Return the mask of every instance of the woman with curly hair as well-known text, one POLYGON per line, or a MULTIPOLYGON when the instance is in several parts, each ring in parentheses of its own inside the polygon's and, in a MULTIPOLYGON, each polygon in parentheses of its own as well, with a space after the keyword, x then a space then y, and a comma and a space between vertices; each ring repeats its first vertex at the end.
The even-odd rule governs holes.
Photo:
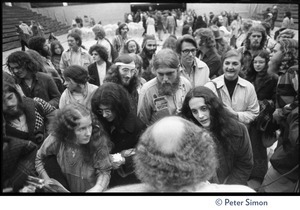
POLYGON ((102 192, 108 185, 110 177, 111 162, 109 156, 107 144, 108 140, 107 136, 96 119, 92 118, 91 112, 82 105, 80 104, 69 104, 59 111, 56 117, 52 122, 52 134, 47 137, 37 153, 35 164, 39 176, 44 179, 46 185, 51 183, 52 181, 44 167, 44 163, 43 160, 50 155, 55 155, 58 163, 68 183, 70 192, 102 192))
POLYGON ((218 158, 220 162, 216 175, 211 181, 214 182, 224 184, 241 184, 246 185, 253 166, 253 155, 249 135, 246 126, 235 119, 235 118, 223 105, 216 95, 210 89, 203 86, 198 86, 188 92, 183 103, 182 110, 182 116, 199 126, 208 129, 213 135, 217 148, 218 158))
POLYGON ((136 115, 136 112, 133 112, 130 107, 129 96, 128 92, 120 85, 108 81, 98 88, 93 96, 91 104, 93 112, 97 117, 110 137, 111 143, 111 149, 110 153, 113 161, 113 169, 109 188, 118 185, 140 182, 133 173, 133 165, 132 158, 134 153, 134 149, 138 141, 139 136, 141 132, 145 127, 136 115))
POLYGON ((96 45, 91 46, 89 50, 90 55, 91 55, 94 62, 88 66, 89 79, 89 83, 93 84, 97 86, 98 86, 102 85, 107 72, 111 65, 111 64, 108 60, 108 55, 107 50, 105 46, 98 44, 94 44, 96 45))
POLYGON ((258 117, 251 123, 250 122, 249 133, 250 137, 252 146, 254 162, 254 166, 248 184, 250 186, 253 188, 258 188, 261 184, 263 180, 268 168, 267 149, 273 142, 269 145, 265 144, 268 142, 263 142, 266 137, 273 137, 275 140, 275 128, 272 122, 272 115, 275 110, 275 103, 276 87, 278 80, 278 76, 275 74, 271 74, 267 72, 269 59, 269 53, 267 50, 263 50, 258 54, 253 56, 253 59, 251 63, 250 69, 246 75, 246 79, 253 84, 255 89, 260 107, 260 112, 258 117))

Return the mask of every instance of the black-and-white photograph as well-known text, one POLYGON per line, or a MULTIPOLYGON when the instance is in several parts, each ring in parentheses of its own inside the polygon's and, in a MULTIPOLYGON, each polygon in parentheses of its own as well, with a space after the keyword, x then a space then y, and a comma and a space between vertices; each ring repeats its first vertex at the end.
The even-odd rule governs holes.
MULTIPOLYGON (((229 193, 266 195, 271 194, 299 194, 299 169, 298 44, 298 21, 299 5, 292 1, 268 3, 209 3, 177 3, 108 2, 104 3, 54 2, 2 2, 2 158, 1 167, 2 195, 49 195, 82 194, 113 195, 136 193, 164 194, 209 193, 229 193)), ((216 199, 214 206, 265 206, 267 201, 258 200, 233 201, 229 199, 216 199)))

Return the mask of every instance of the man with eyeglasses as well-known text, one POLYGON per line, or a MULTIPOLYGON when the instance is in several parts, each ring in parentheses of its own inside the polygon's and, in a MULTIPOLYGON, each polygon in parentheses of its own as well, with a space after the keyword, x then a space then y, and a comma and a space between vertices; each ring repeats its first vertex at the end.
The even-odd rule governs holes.
POLYGON ((177 54, 171 49, 165 48, 160 51, 154 56, 153 61, 153 69, 156 73, 156 77, 144 84, 140 92, 138 104, 138 116, 141 120, 141 121, 147 125, 150 125, 155 122, 159 119, 171 115, 175 115, 180 114, 182 106, 183 101, 187 93, 192 87, 191 83, 185 77, 181 76, 178 68, 179 64, 179 60, 177 54))
POLYGON ((138 93, 137 89, 138 89, 140 83, 140 79, 138 76, 138 72, 133 58, 128 54, 123 54, 116 59, 114 64, 111 67, 107 73, 106 78, 105 76, 104 82, 111 82, 116 83, 123 86, 128 92, 131 97, 130 104, 131 102, 131 107, 134 111, 136 113, 137 106, 138 100, 138 93))
POLYGON ((209 77, 210 71, 207 65, 202 61, 196 57, 197 49, 197 43, 195 39, 190 35, 186 34, 177 40, 176 45, 176 51, 179 56, 180 62, 179 69, 180 75, 181 75, 188 79, 191 83, 193 87, 203 85, 210 81, 209 77))

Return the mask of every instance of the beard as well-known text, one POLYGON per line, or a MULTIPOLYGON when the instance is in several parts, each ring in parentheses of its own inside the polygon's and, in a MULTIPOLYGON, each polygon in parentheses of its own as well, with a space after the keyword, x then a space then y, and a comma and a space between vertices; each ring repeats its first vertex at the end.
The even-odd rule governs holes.
POLYGON ((135 90, 137 89, 139 79, 138 78, 136 75, 132 76, 128 82, 124 82, 122 78, 122 77, 118 71, 118 76, 117 74, 118 80, 123 87, 130 93, 131 93, 135 90))
POLYGON ((251 43, 250 48, 251 46, 251 49, 255 50, 259 50, 260 48, 260 43, 258 42, 253 42, 255 43, 251 43))
POLYGON ((144 50, 145 54, 148 59, 151 59, 154 54, 155 54, 156 50, 157 49, 150 50, 146 48, 144 50))
POLYGON ((24 111, 24 106, 19 103, 17 106, 17 110, 13 110, 9 109, 3 110, 3 115, 4 113, 5 118, 7 121, 11 121, 19 118, 24 112, 23 109, 24 111))
POLYGON ((157 78, 158 86, 158 91, 159 95, 168 95, 170 96, 174 94, 178 89, 180 81, 180 77, 178 73, 177 77, 173 83, 167 83, 169 82, 161 83, 157 78))

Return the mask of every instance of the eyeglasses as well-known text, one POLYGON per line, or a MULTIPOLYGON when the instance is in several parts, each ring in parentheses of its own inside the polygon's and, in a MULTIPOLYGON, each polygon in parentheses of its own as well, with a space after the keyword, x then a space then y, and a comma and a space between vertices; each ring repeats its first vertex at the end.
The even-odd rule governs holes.
POLYGON ((120 71, 124 73, 129 73, 130 72, 132 74, 136 74, 137 73, 137 69, 136 68, 132 69, 124 68, 120 68, 120 71))
POLYGON ((108 114, 106 115, 111 115, 112 113, 112 111, 108 109, 103 109, 105 110, 100 109, 96 111, 98 112, 97 113, 101 115, 103 115, 103 113, 108 114))
POLYGON ((184 49, 186 50, 182 50, 182 53, 186 55, 187 55, 191 52, 193 54, 195 54, 197 50, 195 49, 184 49))

